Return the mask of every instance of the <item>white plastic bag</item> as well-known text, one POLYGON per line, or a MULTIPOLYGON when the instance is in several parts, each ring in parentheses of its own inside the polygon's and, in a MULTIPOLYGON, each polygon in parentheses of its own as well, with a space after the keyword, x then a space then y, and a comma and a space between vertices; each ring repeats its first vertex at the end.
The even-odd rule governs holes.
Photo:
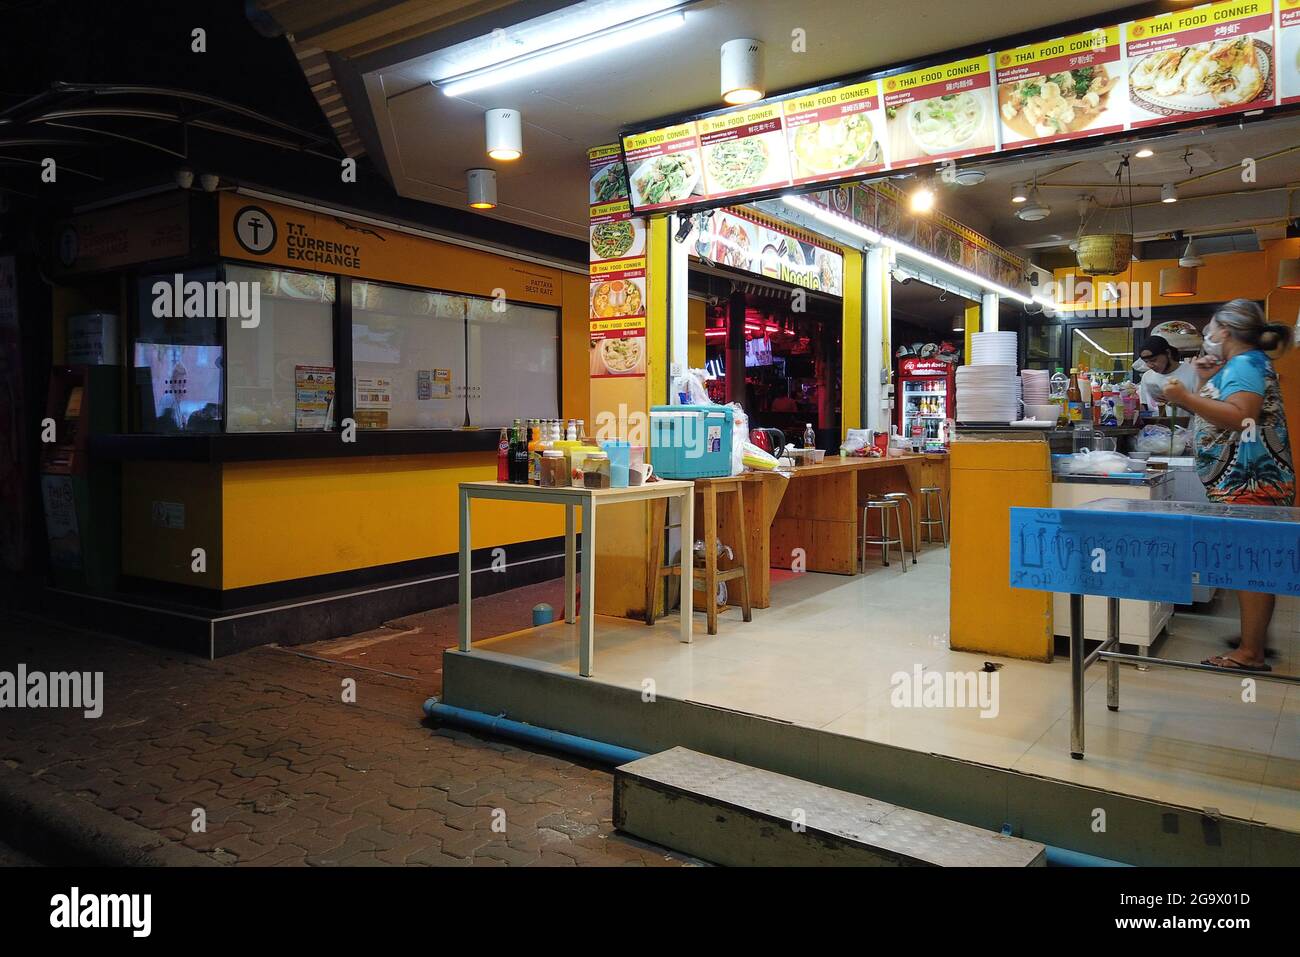
POLYGON ((1085 449, 1060 459, 1055 469, 1061 474, 1102 475, 1127 472, 1145 472, 1145 463, 1130 459, 1127 455, 1117 452, 1085 449))
POLYGON ((744 446, 749 442, 749 427, 747 415, 742 406, 734 402, 728 405, 733 411, 733 436, 731 448, 731 475, 740 475, 745 471, 744 457, 745 451, 744 446))
POLYGON ((705 383, 715 377, 703 369, 688 369, 673 380, 670 403, 676 405, 709 405, 713 404, 706 387, 705 383))
POLYGON ((1183 454, 1189 442, 1190 434, 1186 428, 1179 427, 1175 430, 1172 446, 1169 427, 1162 425, 1149 424, 1143 427, 1134 440, 1134 451, 1145 452, 1150 454, 1178 456, 1183 454))
POLYGON ((873 444, 874 436, 872 429, 854 429, 850 428, 847 431, 845 440, 841 444, 840 449, 850 455, 873 444))

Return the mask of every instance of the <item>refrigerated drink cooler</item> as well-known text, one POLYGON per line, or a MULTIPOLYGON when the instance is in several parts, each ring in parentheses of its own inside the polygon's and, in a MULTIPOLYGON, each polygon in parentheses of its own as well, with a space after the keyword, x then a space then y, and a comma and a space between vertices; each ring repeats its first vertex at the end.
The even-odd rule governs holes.
POLYGON ((945 421, 955 416, 955 364, 933 358, 904 358, 899 362, 898 391, 896 398, 896 425, 904 439, 920 446, 946 445, 950 438, 943 426, 945 421))

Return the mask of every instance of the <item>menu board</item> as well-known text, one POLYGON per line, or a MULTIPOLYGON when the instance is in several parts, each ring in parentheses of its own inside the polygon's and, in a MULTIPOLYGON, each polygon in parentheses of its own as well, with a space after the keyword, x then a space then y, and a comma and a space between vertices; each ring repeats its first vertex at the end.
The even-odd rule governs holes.
POLYGON ((1281 104, 1289 104, 1300 102, 1300 0, 1280 0, 1278 13, 1277 58, 1277 79, 1281 104))
MULTIPOLYGON (((630 178, 631 210, 642 212, 773 193, 784 187, 843 181, 886 170, 936 164, 955 159, 1300 102, 1300 0, 1275 0, 1258 0, 1221 0, 1149 17, 821 91, 811 91, 721 112, 658 130, 625 135, 622 143, 630 178)), ((601 186, 593 180, 593 205, 601 186)))
POLYGON ((1127 117, 1127 73, 1124 66, 1119 26, 1072 35, 994 54, 1001 139, 1005 147, 1051 142, 1116 132, 1125 128, 1127 117))
POLYGON ((775 279, 816 291, 838 296, 843 294, 843 255, 794 232, 732 210, 717 210, 709 218, 697 217, 696 227, 686 240, 692 254, 707 261, 775 279))
MULTIPOLYGON (((622 186, 622 198, 627 202, 629 185, 631 204, 640 210, 656 210, 684 204, 703 197, 702 168, 696 122, 691 122, 672 127, 627 137, 624 143, 626 169, 630 172, 622 186)), ((593 203, 597 184, 593 177, 593 203)))
MULTIPOLYGON (((645 376, 646 370, 646 220, 631 214, 628 186, 618 144, 592 148, 588 153, 591 190, 589 293, 590 376, 597 377, 645 376)), ((647 164, 658 158, 691 155, 691 149, 676 149, 676 145, 695 135, 691 133, 643 145, 643 149, 657 150, 647 164), (666 151, 665 144, 675 149, 666 151)), ((661 200, 659 207, 673 204, 647 183, 647 194, 661 200)))
POLYGON ((884 126, 877 81, 868 82, 788 99, 783 106, 793 184, 799 185, 852 175, 859 175, 879 171, 885 167, 884 126))
POLYGON ((995 106, 988 57, 981 56, 939 65, 887 78, 883 82, 885 111, 887 119, 890 166, 903 167, 945 159, 992 152, 996 146, 995 106))
POLYGON ((1261 108, 1274 102, 1273 0, 1227 0, 1217 3, 1168 13, 1125 25, 1125 44, 1129 73, 1129 108, 1133 128, 1261 108))
POLYGON ((700 120, 698 125, 705 191, 710 198, 722 198, 791 185, 789 156, 784 129, 784 115, 780 102, 745 109, 700 120))

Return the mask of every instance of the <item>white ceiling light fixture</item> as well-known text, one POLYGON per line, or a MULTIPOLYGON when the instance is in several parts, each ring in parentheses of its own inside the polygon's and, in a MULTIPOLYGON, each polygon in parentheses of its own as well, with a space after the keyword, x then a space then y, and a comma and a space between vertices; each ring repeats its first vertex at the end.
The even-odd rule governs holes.
POLYGON ((985 170, 968 168, 957 170, 953 175, 953 181, 959 185, 968 187, 978 185, 984 182, 987 176, 985 170))
POLYGON ((721 46, 721 77, 720 90, 723 101, 732 105, 741 105, 762 99, 765 94, 765 67, 764 44, 761 40, 749 38, 729 40, 721 46))
POLYGON ((1149 147, 1140 147, 1134 154, 1134 157, 1140 159, 1144 159, 1152 157, 1154 154, 1154 150, 1149 147))
POLYGON ((620 23, 602 30, 569 39, 505 61, 433 82, 447 96, 457 97, 486 88, 521 79, 564 66, 672 31, 685 25, 685 11, 676 10, 665 13, 660 12, 620 23))
POLYGON ((1165 204, 1171 204, 1178 202, 1178 197, 1176 185, 1172 183, 1164 183, 1161 188, 1161 202, 1165 204))
POLYGON ((1021 204, 1026 202, 1028 198, 1028 191, 1025 183, 1015 183, 1012 189, 1010 200, 1013 204, 1021 204))
POLYGON ((1036 184, 1030 191, 1026 202, 1020 206, 1015 215, 1024 222, 1037 222, 1046 219, 1051 213, 1051 208, 1041 201, 1036 184))
POLYGON ((501 161, 512 161, 520 158, 523 154, 522 133, 522 118, 519 111, 511 109, 492 109, 485 112, 485 135, 487 155, 493 159, 501 161))
POLYGON ((491 209, 497 207, 497 197, 496 174, 494 170, 487 168, 475 168, 466 171, 466 188, 469 206, 476 209, 491 209))

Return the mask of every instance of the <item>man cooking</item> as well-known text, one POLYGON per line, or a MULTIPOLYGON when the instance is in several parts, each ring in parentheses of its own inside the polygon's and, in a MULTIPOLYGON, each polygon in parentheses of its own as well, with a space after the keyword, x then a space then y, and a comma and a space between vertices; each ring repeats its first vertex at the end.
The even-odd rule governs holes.
POLYGON ((1190 362, 1182 362, 1179 350, 1162 337, 1149 336, 1140 351, 1138 359, 1133 365, 1134 371, 1142 373, 1139 383, 1139 395, 1144 407, 1156 412, 1160 403, 1164 402, 1164 384, 1171 379, 1176 379, 1194 394, 1199 388, 1200 384, 1196 371, 1190 362))

